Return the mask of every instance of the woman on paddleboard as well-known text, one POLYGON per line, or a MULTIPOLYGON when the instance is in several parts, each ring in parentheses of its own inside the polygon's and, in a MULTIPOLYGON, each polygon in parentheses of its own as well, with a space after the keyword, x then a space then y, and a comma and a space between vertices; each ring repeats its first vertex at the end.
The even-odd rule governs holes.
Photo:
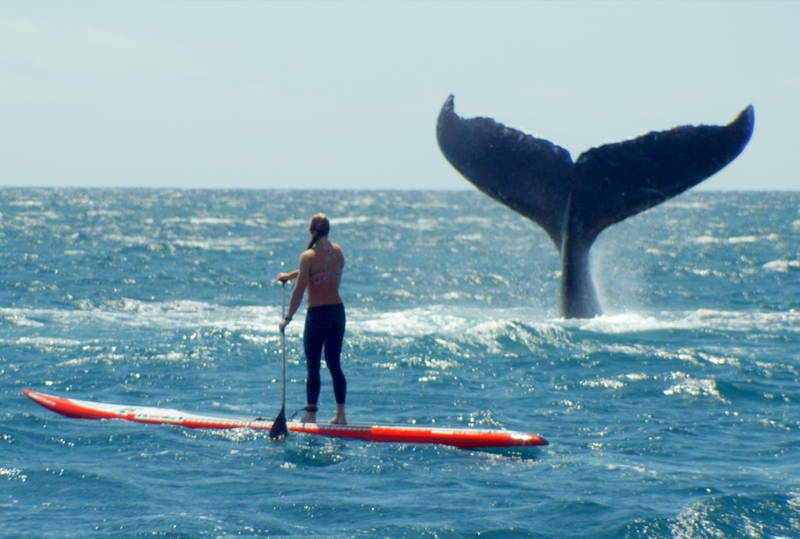
POLYGON ((278 326, 283 333, 302 303, 304 292, 308 290, 308 302, 303 339, 307 363, 307 404, 302 422, 316 423, 317 406, 321 383, 320 378, 321 356, 324 349, 326 363, 331 375, 336 403, 336 414, 331 423, 346 424, 345 408, 346 380, 340 365, 340 359, 346 323, 345 309, 338 291, 345 261, 342 249, 339 245, 328 240, 330 222, 326 215, 319 213, 312 216, 309 223, 310 240, 306 249, 299 257, 299 269, 289 273, 279 273, 275 280, 282 282, 297 279, 292 293, 287 315, 278 326))

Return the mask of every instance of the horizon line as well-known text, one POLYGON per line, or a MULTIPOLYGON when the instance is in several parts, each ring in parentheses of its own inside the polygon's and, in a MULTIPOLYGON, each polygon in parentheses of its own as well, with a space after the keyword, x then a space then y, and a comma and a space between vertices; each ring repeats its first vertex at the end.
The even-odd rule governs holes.
MULTIPOLYGON (((116 186, 78 185, 0 185, 0 190, 9 189, 29 189, 46 190, 50 189, 83 190, 153 190, 216 191, 264 191, 307 192, 311 191, 322 192, 350 191, 371 192, 385 192, 389 191, 408 192, 458 192, 473 191, 477 193, 482 193, 477 189, 468 185, 462 188, 412 188, 394 187, 380 188, 368 187, 334 188, 329 187, 321 188, 308 187, 300 188, 256 187, 251 186, 229 187, 210 187, 206 186, 198 187, 176 186, 116 186)), ((745 193, 751 192, 766 193, 787 193, 800 192, 800 188, 795 189, 785 188, 761 189, 705 187, 698 186, 685 192, 725 192, 734 193, 738 192, 745 193)))

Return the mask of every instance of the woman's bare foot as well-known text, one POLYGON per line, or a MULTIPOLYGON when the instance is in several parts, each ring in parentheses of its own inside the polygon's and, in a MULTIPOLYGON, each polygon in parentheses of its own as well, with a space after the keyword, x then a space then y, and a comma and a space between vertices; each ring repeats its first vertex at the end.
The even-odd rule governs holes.
POLYGON ((337 404, 337 408, 335 417, 329 421, 330 424, 339 424, 346 425, 347 423, 345 412, 345 408, 343 404, 337 404))
POLYGON ((314 405, 307 405, 304 409, 306 412, 300 422, 307 423, 316 423, 316 415, 318 408, 314 405))

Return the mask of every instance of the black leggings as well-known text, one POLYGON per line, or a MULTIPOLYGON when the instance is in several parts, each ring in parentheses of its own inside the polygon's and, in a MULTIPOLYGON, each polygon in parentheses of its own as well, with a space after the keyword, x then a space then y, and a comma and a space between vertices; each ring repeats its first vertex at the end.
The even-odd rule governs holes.
POLYGON ((323 345, 326 363, 332 377, 334 393, 337 404, 345 404, 346 392, 346 380, 340 365, 340 358, 344 335, 346 320, 344 304, 314 306, 307 310, 304 333, 304 345, 307 362, 307 405, 317 405, 321 387, 320 376, 321 358, 323 345))

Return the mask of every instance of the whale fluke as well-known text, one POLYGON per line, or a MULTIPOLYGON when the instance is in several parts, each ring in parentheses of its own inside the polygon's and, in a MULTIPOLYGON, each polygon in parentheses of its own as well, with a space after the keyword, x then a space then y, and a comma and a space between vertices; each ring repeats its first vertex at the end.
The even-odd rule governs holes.
POLYGON ((727 165, 744 149, 752 133, 754 122, 753 106, 746 107, 733 122, 724 126, 683 126, 660 132, 652 132, 628 141, 604 145, 584 152, 574 163, 567 150, 550 142, 503 125, 490 118, 461 118, 454 111, 454 98, 451 94, 444 103, 437 122, 437 139, 444 156, 468 180, 483 192, 540 225, 545 230, 560 252, 562 269, 561 296, 561 314, 567 318, 588 318, 601 313, 589 268, 589 251, 594 241, 605 228, 677 195, 706 179, 727 165))

